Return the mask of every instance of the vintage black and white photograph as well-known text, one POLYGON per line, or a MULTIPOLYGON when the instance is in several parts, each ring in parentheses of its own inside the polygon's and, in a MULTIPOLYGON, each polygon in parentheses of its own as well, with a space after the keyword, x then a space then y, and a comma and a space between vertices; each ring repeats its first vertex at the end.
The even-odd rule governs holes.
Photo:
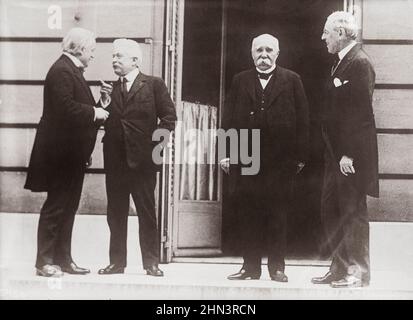
POLYGON ((156 300, 161 302, 152 314, 170 316, 256 314, 255 300, 413 300, 413 0, 0 0, 0 300, 156 300), (203 309, 167 307, 167 300, 232 300, 233 304, 216 304, 203 309))

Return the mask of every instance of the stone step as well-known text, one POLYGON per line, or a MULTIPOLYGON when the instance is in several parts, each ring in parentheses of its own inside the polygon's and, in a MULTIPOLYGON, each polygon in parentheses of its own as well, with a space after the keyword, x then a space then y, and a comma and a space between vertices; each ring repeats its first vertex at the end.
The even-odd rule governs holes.
MULTIPOLYGON (((371 265, 377 270, 392 270, 396 271, 413 270, 413 223, 370 222, 370 253, 371 265)), ((36 253, 36 237, 39 214, 5 213, 0 213, 0 267, 6 267, 10 264, 34 264, 36 253)), ((79 265, 91 266, 95 265, 102 266, 108 264, 109 232, 105 215, 76 215, 72 239, 72 256, 79 265)), ((128 265, 135 266, 141 265, 141 255, 138 240, 138 218, 130 215, 128 226, 128 265)), ((173 260, 178 262, 229 263, 241 263, 241 259, 232 257, 196 258, 186 258, 178 257, 173 260)), ((286 262, 292 265, 301 264, 325 266, 325 261, 307 261, 295 259, 290 259, 286 262)))
POLYGON ((160 266, 165 272, 165 277, 161 278, 149 277, 141 270, 127 269, 125 274, 102 276, 96 274, 97 268, 92 269, 92 274, 83 276, 75 276, 66 274, 61 278, 46 278, 35 276, 32 268, 20 268, 13 270, 1 270, 3 286, 1 293, 1 299, 97 299, 182 300, 224 300, 229 299, 240 300, 319 299, 413 299, 413 278, 397 273, 379 271, 373 273, 370 287, 349 289, 335 289, 325 285, 314 285, 310 283, 311 277, 321 275, 328 270, 324 267, 287 266, 286 273, 289 277, 289 283, 280 283, 271 281, 265 269, 260 280, 236 281, 230 281, 226 279, 227 275, 236 271, 241 266, 210 264, 187 264, 181 263, 160 266))
POLYGON ((137 217, 129 217, 128 266, 124 275, 99 276, 96 271, 108 263, 108 252, 109 232, 105 216, 77 216, 73 236, 73 257, 80 266, 92 267, 92 274, 84 276, 65 275, 62 279, 50 279, 34 276, 34 265, 36 250, 36 234, 38 214, 14 214, 0 213, 0 299, 171 299, 291 299, 413 299, 413 246, 413 223, 371 223, 370 240, 372 273, 370 286, 366 288, 350 289, 334 289, 326 285, 317 286, 310 283, 311 277, 323 275, 327 270, 325 262, 310 261, 303 265, 303 261, 288 260, 286 270, 289 279, 289 283, 278 283, 270 280, 265 265, 261 280, 243 281, 229 281, 225 277, 241 268, 241 260, 236 257, 196 258, 179 258, 180 262, 160 265, 167 275, 163 278, 147 277, 142 269, 138 239, 138 224, 137 217))

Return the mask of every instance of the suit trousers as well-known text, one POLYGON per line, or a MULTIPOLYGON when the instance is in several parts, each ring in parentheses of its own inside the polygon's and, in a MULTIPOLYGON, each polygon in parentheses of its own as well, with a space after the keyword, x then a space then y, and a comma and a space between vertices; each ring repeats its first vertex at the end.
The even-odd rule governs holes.
POLYGON ((71 238, 75 215, 78 208, 81 195, 84 177, 84 167, 78 167, 80 168, 67 170, 58 177, 52 178, 46 200, 40 212, 37 237, 37 252, 36 267, 39 268, 46 264, 66 265, 72 262, 71 251, 71 238))
MULTIPOLYGON (((292 178, 291 173, 281 173, 277 180, 276 186, 265 189, 257 190, 255 194, 251 193, 243 193, 238 195, 238 214, 240 214, 242 233, 244 268, 253 273, 261 274, 261 261, 263 256, 268 255, 268 272, 273 273, 285 270, 286 241, 287 233, 287 213, 290 207, 292 178)), ((263 176, 270 174, 263 172, 263 176)))
POLYGON ((158 235, 154 193, 156 184, 156 172, 153 170, 139 170, 131 169, 127 166, 126 161, 123 157, 117 157, 119 162, 117 169, 106 170, 106 187, 108 204, 107 207, 107 220, 110 230, 110 244, 109 255, 111 264, 115 264, 121 267, 126 267, 127 263, 127 230, 130 200, 131 195, 137 211, 139 223, 139 238, 143 263, 143 267, 147 268, 154 265, 158 265, 159 261, 159 235, 158 235))
POLYGON ((346 177, 340 172, 339 165, 330 152, 326 150, 324 155, 325 161, 324 179, 322 192, 321 217, 325 233, 325 245, 331 253, 332 257, 332 262, 330 268, 331 272, 340 276, 353 274, 365 281, 370 281, 369 240, 369 223, 366 199, 366 194, 355 187, 354 176, 350 175, 346 177))

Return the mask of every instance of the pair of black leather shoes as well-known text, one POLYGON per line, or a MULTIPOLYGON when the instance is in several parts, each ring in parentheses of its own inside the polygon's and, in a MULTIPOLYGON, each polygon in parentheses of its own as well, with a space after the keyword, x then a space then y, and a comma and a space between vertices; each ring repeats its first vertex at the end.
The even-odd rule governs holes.
POLYGON ((115 264, 111 264, 103 268, 98 270, 98 274, 102 275, 117 274, 123 274, 125 268, 121 266, 119 266, 115 264))
MULTIPOLYGON (((254 272, 248 271, 245 269, 243 267, 240 271, 234 274, 228 276, 227 279, 232 280, 256 280, 260 279, 261 273, 259 272, 254 272)), ((270 276, 273 281, 282 282, 288 282, 288 277, 286 276, 284 272, 280 271, 270 272, 270 276)))
POLYGON ((91 272, 90 271, 89 269, 78 267, 73 261, 67 264, 54 265, 48 264, 36 269, 36 275, 47 277, 62 277, 64 272, 67 273, 77 275, 83 275, 91 272))
POLYGON ((77 266, 73 261, 68 264, 66 264, 60 265, 61 270, 66 273, 77 275, 84 275, 90 273, 90 269, 84 268, 77 266))
POLYGON ((369 281, 359 277, 352 275, 347 275, 344 277, 336 281, 332 281, 330 285, 331 287, 336 288, 352 288, 365 287, 369 285, 369 281))
MULTIPOLYGON (((123 266, 119 266, 115 264, 111 264, 106 267, 98 271, 98 274, 102 275, 115 274, 123 274, 125 269, 123 266)), ((163 277, 164 275, 163 271, 156 265, 153 265, 146 268, 145 268, 147 276, 148 275, 158 277, 163 277)))
POLYGON ((63 273, 59 265, 46 264, 41 267, 36 268, 36 275, 46 277, 62 277, 63 275, 63 273))
POLYGON ((368 286, 369 285, 369 281, 352 275, 340 276, 341 275, 334 274, 329 271, 324 276, 320 277, 316 277, 312 278, 311 282, 314 284, 330 284, 331 287, 336 288, 352 288, 368 286))
POLYGON ((270 272, 270 276, 273 281, 282 282, 288 282, 288 278, 284 272, 282 271, 276 271, 271 273, 270 272))
POLYGON ((148 275, 158 277, 163 277, 164 275, 163 271, 156 265, 152 265, 152 266, 145 268, 147 276, 148 275))
POLYGON ((339 275, 333 274, 333 273, 329 271, 323 276, 319 277, 315 277, 311 279, 311 282, 314 284, 331 284, 331 282, 339 280, 342 277, 339 275))
POLYGON ((252 272, 245 270, 247 269, 242 268, 241 270, 236 273, 232 274, 227 277, 227 279, 232 280, 255 280, 260 278, 261 274, 262 273, 256 272, 252 272))

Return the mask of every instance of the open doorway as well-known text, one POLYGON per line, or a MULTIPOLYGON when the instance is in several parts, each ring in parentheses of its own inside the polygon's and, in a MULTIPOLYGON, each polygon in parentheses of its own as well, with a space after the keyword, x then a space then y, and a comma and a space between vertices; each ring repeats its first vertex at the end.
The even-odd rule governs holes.
MULTIPOLYGON (((302 173, 296 179, 294 191, 294 204, 288 217, 288 246, 289 258, 320 258, 319 245, 322 236, 320 218, 320 200, 323 165, 323 145, 320 134, 320 114, 324 81, 328 77, 331 58, 320 38, 326 17, 334 11, 343 9, 343 0, 212 0, 207 2, 200 0, 185 1, 182 82, 182 100, 197 103, 219 109, 225 107, 220 105, 221 99, 229 89, 232 78, 236 73, 253 67, 250 51, 251 42, 254 37, 262 33, 271 33, 279 39, 281 51, 277 63, 298 73, 302 78, 310 106, 311 130, 310 159, 302 173)), ((225 175, 222 190, 218 188, 218 193, 216 198, 182 200, 178 204, 187 211, 178 209, 174 239, 175 255, 192 256, 219 253, 228 256, 241 255, 239 221, 234 201, 228 196, 225 175)), ((215 174, 214 183, 219 178, 215 174)))

